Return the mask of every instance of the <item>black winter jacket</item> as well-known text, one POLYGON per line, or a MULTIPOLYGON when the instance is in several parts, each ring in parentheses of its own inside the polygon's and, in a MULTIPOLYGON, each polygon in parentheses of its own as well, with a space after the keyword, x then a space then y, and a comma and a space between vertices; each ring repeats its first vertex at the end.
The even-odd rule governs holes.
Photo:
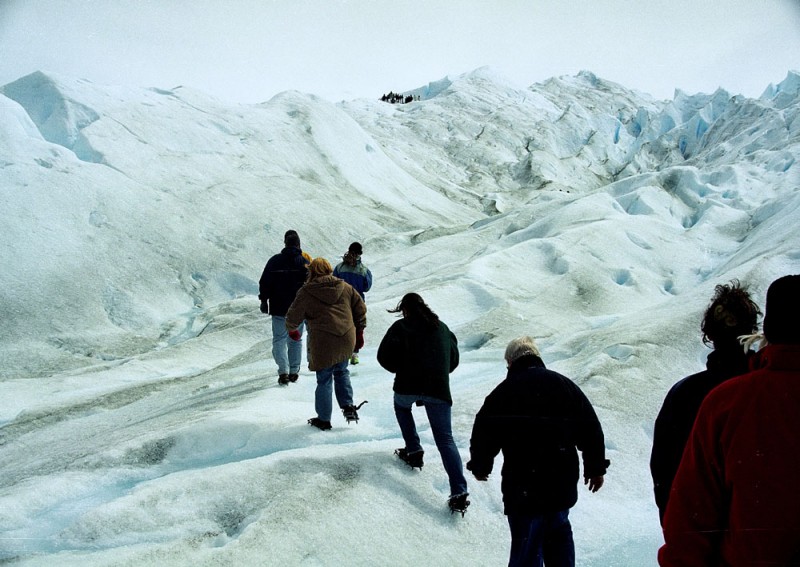
POLYGON ((739 344, 733 344, 729 349, 712 351, 707 357, 707 370, 687 377, 674 384, 666 396, 655 422, 650 467, 653 480, 655 497, 661 521, 663 521, 670 490, 696 417, 702 402, 710 391, 723 382, 731 378, 748 372, 748 357, 739 344))
POLYGON ((584 478, 604 475, 609 464, 605 457, 604 437, 601 425, 591 404, 577 385, 568 378, 547 369, 539 357, 527 354, 512 364, 505 379, 487 397, 475 420, 471 440, 471 459, 466 467, 478 476, 488 475, 492 471, 494 458, 502 450, 504 458, 501 484, 506 514, 539 514, 566 510, 576 504, 579 475, 578 450, 582 451, 584 478))
POLYGON ((387 370, 396 374, 393 389, 395 393, 428 396, 445 401, 452 405, 452 400, 449 385, 449 375, 459 365, 459 353, 456 337, 443 322, 439 321, 438 328, 432 329, 422 321, 404 318, 395 322, 389 329, 379 345, 377 359, 380 365, 387 370))
POLYGON ((267 312, 271 315, 284 317, 299 290, 306 281, 308 261, 302 255, 301 248, 288 247, 270 258, 265 267, 259 282, 259 298, 262 303, 262 311, 267 312))

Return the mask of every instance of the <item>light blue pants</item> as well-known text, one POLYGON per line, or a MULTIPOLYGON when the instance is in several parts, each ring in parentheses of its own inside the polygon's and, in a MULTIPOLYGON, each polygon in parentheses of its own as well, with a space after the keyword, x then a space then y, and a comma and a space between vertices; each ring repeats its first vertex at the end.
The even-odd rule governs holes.
POLYGON ((332 413, 332 388, 340 408, 353 405, 353 394, 348 367, 349 358, 341 362, 321 370, 316 371, 317 385, 315 392, 315 409, 320 420, 330 421, 332 413))
MULTIPOLYGON (((274 360, 278 367, 278 374, 298 374, 301 366, 302 346, 302 339, 299 341, 292 340, 289 336, 285 324, 285 317, 275 316, 271 316, 272 328, 272 355, 274 360)), ((297 329, 302 333, 304 329, 304 323, 297 329)))

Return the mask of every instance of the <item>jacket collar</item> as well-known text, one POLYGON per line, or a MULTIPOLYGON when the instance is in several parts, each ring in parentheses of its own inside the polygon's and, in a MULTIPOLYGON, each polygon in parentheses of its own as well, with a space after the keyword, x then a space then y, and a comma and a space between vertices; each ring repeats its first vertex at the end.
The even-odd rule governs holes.
POLYGON ((515 360, 508 368, 509 374, 518 371, 530 368, 532 367, 545 368, 545 365, 539 356, 531 354, 525 355, 515 360))
POLYGON ((792 371, 796 372, 800 371, 800 344, 770 344, 760 350, 751 359, 750 366, 752 370, 767 368, 773 370, 788 371, 792 371))
POLYGON ((730 346, 718 347, 708 355, 707 362, 707 369, 718 374, 734 376, 746 373, 749 370, 748 361, 749 354, 744 352, 742 346, 738 344, 730 346))

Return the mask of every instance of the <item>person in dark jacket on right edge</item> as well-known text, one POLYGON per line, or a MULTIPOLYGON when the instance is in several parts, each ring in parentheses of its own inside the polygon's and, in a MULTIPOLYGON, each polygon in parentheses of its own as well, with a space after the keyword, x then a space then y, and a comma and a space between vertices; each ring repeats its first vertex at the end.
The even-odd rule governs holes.
POLYGON ((575 553, 571 525, 568 518, 569 510, 577 501, 577 485, 580 473, 577 449, 582 452, 584 482, 592 493, 602 488, 609 461, 605 458, 604 436, 601 425, 590 402, 577 385, 565 376, 546 369, 534 340, 529 337, 521 337, 510 341, 505 353, 508 370, 507 377, 489 395, 476 416, 471 438, 470 457, 467 467, 478 481, 486 481, 492 471, 495 457, 502 450, 504 459, 501 488, 511 535, 509 567, 534 566, 575 566, 575 553))
POLYGON ((713 345, 714 349, 707 357, 707 370, 685 378, 674 384, 666 396, 655 423, 650 466, 654 487, 655 499, 662 524, 673 480, 698 411, 703 400, 710 391, 723 382, 748 371, 748 355, 740 343, 739 337, 756 333, 760 310, 751 297, 746 287, 742 287, 736 279, 729 284, 716 286, 714 296, 704 315, 701 325, 704 343, 713 345))

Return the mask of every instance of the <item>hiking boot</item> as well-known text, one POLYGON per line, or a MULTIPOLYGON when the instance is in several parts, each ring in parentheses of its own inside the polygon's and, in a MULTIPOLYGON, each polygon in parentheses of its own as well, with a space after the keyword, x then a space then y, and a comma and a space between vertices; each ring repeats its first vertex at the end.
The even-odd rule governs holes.
POLYGON ((356 406, 350 405, 342 408, 343 415, 348 423, 352 421, 358 422, 359 419, 356 406))
POLYGON ((412 468, 417 468, 421 469, 423 466, 423 460, 424 450, 419 450, 409 453, 406 448, 400 448, 395 450, 395 453, 398 457, 412 468))
POLYGON ((280 374, 278 380, 278 384, 281 385, 288 385, 290 381, 289 375, 287 374, 280 374))
POLYGON ((351 356, 350 360, 350 364, 352 365, 356 365, 359 364, 359 360, 358 353, 353 353, 351 356))
POLYGON ((315 417, 308 420, 308 424, 318 428, 323 431, 330 430, 332 427, 330 421, 325 421, 315 417))
POLYGON ((299 376, 297 373, 290 373, 288 376, 288 381, 292 383, 296 382, 298 380, 299 376))
POLYGON ((467 498, 469 493, 463 493, 463 494, 451 496, 448 500, 448 506, 451 512, 451 515, 457 512, 461 513, 462 518, 471 502, 467 498))

